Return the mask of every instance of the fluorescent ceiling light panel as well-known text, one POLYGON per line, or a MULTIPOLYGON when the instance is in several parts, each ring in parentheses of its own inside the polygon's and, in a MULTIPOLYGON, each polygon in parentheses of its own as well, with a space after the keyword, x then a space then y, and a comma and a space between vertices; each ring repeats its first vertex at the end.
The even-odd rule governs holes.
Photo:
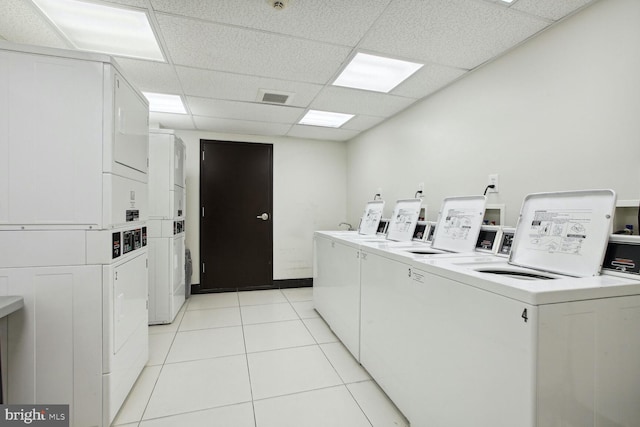
POLYGON ((333 85, 367 90, 388 93, 399 84, 408 78, 424 65, 410 62, 361 53, 357 53, 356 55, 333 83, 333 85))
POLYGON ((149 102, 149 110, 153 112, 175 113, 180 114, 185 114, 187 113, 183 103, 181 97, 177 95, 164 94, 158 93, 142 92, 149 102))
POLYGON ((150 24, 147 14, 142 11, 75 0, 32 0, 59 30, 77 49, 127 57, 151 60, 164 61, 163 55, 150 24))
POLYGON ((354 116, 353 114, 347 114, 314 110, 309 110, 299 122, 299 124, 306 125, 318 126, 336 128, 340 127, 354 116))

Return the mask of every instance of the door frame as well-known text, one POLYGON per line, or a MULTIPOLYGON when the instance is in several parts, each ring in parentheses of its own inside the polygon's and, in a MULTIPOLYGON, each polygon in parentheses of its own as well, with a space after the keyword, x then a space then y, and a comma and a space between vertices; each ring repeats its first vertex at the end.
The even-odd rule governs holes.
POLYGON ((201 138, 200 140, 199 195, 199 249, 200 253, 199 265, 200 283, 196 286, 192 287, 192 293, 209 293, 226 292, 242 290, 249 290, 270 289, 279 288, 279 286, 274 284, 273 273, 273 260, 274 256, 273 243, 274 238, 273 233, 273 182, 274 178, 273 169, 273 158, 274 144, 270 143, 265 143, 241 141, 235 141, 212 139, 205 139, 201 138), (205 144, 220 144, 255 145, 268 146, 270 157, 269 173, 271 178, 269 199, 268 204, 270 219, 269 217, 270 226, 269 231, 271 243, 270 252, 270 282, 264 285, 250 286, 240 288, 234 287, 209 289, 202 286, 206 273, 202 271, 203 262, 205 251, 202 244, 203 238, 203 225, 204 219, 202 212, 204 207, 203 202, 203 186, 204 148, 205 144))

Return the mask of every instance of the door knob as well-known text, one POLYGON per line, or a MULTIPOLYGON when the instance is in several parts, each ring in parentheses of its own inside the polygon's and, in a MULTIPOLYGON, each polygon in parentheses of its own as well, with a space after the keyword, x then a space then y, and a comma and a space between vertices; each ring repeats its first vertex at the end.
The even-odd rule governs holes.
POLYGON ((262 213, 262 214, 257 216, 256 218, 258 219, 262 219, 263 221, 267 221, 269 218, 269 214, 267 213, 262 213))

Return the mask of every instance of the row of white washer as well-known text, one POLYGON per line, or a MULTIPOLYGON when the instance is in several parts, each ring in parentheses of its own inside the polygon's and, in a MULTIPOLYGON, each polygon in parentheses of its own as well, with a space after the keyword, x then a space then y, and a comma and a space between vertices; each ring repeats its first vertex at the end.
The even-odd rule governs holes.
POLYGON ((423 254, 415 242, 390 242, 343 232, 317 232, 316 237, 316 272, 314 276, 314 298, 316 308, 337 335, 401 410, 413 425, 540 426, 570 425, 591 426, 636 426, 640 416, 640 335, 636 331, 640 314, 640 282, 637 274, 621 273, 577 277, 548 273, 509 264, 508 258, 486 253, 446 254, 423 254), (349 251, 355 251, 357 262, 349 262, 349 251), (326 277, 332 261, 334 274, 326 277))

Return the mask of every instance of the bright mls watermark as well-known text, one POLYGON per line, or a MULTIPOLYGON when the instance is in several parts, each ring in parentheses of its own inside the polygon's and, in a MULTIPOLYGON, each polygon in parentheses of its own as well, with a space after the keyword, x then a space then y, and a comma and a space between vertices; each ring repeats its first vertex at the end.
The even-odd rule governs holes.
POLYGON ((49 427, 69 427, 69 405, 0 405, 0 426, 26 426, 49 427))

